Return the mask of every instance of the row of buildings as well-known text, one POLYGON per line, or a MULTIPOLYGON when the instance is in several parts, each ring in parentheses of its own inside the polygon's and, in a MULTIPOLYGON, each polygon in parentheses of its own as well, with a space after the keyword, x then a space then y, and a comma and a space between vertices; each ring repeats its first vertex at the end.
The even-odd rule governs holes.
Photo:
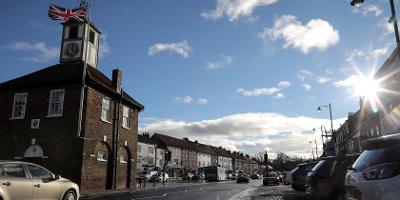
POLYGON ((200 143, 197 141, 192 141, 187 138, 178 139, 167 135, 156 133, 151 136, 149 133, 144 133, 138 136, 136 164, 137 172, 152 170, 162 171, 165 160, 165 151, 171 151, 171 159, 166 165, 168 176, 179 177, 190 172, 196 172, 199 168, 211 166, 219 166, 224 168, 228 172, 237 172, 241 171, 247 173, 262 173, 265 169, 265 164, 260 161, 260 159, 251 157, 242 153, 228 150, 222 147, 216 147, 200 143))
POLYGON ((380 88, 374 96, 370 97, 361 97, 359 103, 359 109, 353 113, 349 113, 347 119, 337 130, 333 132, 331 140, 325 144, 325 152, 329 152, 329 145, 332 153, 326 153, 329 154, 344 154, 359 153, 363 151, 361 143, 367 139, 388 135, 400 132, 400 93, 397 91, 400 91, 400 55, 398 49, 395 49, 376 73, 374 77, 380 88))

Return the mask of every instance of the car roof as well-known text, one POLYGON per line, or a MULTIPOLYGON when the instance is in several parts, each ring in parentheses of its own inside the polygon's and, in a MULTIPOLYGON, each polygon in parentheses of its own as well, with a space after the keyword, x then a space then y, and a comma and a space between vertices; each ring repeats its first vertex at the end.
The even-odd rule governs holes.
POLYGON ((400 144, 400 133, 395 133, 397 134, 388 135, 375 138, 366 140, 362 142, 362 145, 364 149, 377 149, 387 147, 393 145, 400 144))

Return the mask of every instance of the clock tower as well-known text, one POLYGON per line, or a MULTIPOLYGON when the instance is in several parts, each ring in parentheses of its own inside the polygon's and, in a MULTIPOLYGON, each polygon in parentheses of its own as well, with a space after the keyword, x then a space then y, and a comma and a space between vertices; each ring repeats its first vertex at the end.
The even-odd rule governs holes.
POLYGON ((68 21, 64 23, 62 23, 63 27, 62 41, 61 46, 60 59, 60 63, 77 62, 83 62, 92 67, 97 68, 98 59, 99 43, 99 37, 101 33, 93 24, 86 20, 82 22, 72 22, 68 21))

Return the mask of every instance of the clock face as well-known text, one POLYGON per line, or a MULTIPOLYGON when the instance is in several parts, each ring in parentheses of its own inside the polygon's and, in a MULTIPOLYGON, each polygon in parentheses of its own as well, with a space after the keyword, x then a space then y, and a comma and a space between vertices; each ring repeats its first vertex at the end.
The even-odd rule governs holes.
POLYGON ((65 48, 65 52, 64 54, 65 56, 70 58, 72 57, 76 57, 78 55, 79 51, 79 45, 76 43, 68 43, 65 48))

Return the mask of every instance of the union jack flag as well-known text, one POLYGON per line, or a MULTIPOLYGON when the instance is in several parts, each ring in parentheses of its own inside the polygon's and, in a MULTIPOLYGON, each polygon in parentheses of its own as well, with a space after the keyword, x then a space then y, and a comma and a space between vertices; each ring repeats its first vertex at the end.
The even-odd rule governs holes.
POLYGON ((57 6, 53 4, 51 4, 49 9, 49 13, 48 14, 51 19, 56 20, 72 21, 76 21, 81 22, 85 20, 86 12, 86 7, 81 7, 74 9, 68 9, 57 6))

